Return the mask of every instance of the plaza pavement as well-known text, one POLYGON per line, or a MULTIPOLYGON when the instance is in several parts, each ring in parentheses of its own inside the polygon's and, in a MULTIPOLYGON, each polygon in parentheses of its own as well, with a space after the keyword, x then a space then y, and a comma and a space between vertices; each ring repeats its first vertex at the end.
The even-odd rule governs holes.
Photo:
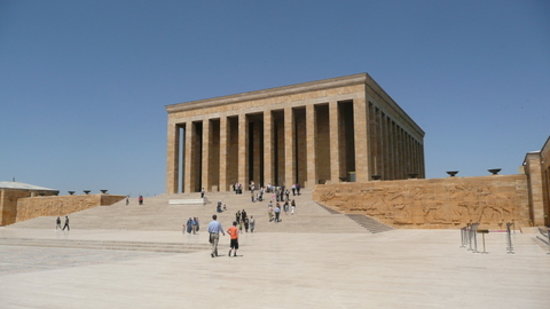
MULTIPOLYGON (((285 216, 280 224, 269 223, 261 213, 266 206, 240 201, 238 205, 258 213, 257 233, 241 234, 239 256, 210 258, 204 226, 197 235, 182 234, 180 227, 168 220, 177 214, 184 218, 196 213, 210 213, 212 208, 175 208, 165 205, 167 197, 159 197, 143 208, 119 205, 88 210, 71 216, 72 228, 70 232, 55 231, 53 218, 39 218, 0 229, 0 308, 314 308, 550 308, 550 258, 547 247, 532 234, 513 233, 514 254, 506 254, 506 233, 498 232, 487 234, 487 254, 472 253, 461 247, 458 230, 397 230, 372 234, 345 216, 332 214, 308 201, 308 195, 301 198, 296 216, 285 216), (168 250, 175 243, 191 250, 179 253, 168 250), (133 242, 134 248, 119 251, 115 246, 133 242), (130 216, 131 212, 140 212, 147 218, 130 216), (146 207, 157 207, 157 215, 150 211, 146 207), (155 245, 140 249, 139 243, 155 245), (155 223, 157 229, 142 226, 155 223), (128 216, 120 217, 126 211, 128 216)), ((222 236, 220 253, 227 254, 229 238, 222 236)), ((231 212, 221 219, 227 229, 231 212)), ((208 221, 202 217, 203 226, 208 221)))

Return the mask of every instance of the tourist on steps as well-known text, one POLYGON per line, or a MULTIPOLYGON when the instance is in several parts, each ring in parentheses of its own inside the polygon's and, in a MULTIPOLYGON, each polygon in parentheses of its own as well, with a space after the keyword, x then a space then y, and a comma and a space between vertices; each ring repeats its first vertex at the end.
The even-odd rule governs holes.
POLYGON ((232 226, 227 230, 227 232, 230 236, 230 249, 228 255, 230 258, 233 250, 233 257, 237 256, 237 251, 239 248, 238 239, 238 235, 239 233, 237 227, 237 223, 238 222, 234 221, 232 226))
POLYGON ((212 258, 216 256, 218 256, 218 251, 219 233, 222 233, 225 237, 225 233, 221 224, 217 220, 217 215, 214 214, 212 217, 213 220, 208 224, 209 240, 212 246, 212 250, 211 255, 212 258))

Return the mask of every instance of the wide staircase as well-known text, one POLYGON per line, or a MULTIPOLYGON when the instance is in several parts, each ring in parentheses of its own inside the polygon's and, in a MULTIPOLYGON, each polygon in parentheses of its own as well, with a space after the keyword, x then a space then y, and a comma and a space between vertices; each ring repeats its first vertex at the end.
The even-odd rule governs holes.
MULTIPOLYGON (((180 230, 189 217, 198 217, 202 228, 211 220, 211 216, 216 213, 216 205, 219 200, 227 205, 227 211, 217 215, 224 226, 229 226, 235 219, 235 213, 239 210, 245 210, 249 217, 254 216, 256 223, 256 231, 261 232, 293 232, 360 233, 369 232, 363 226, 347 216, 328 209, 312 201, 311 192, 306 190, 299 196, 290 196, 296 201, 297 207, 294 215, 281 213, 282 223, 269 222, 267 208, 268 202, 251 202, 249 193, 245 191, 242 195, 226 192, 207 193, 206 198, 208 202, 204 205, 169 205, 168 200, 173 199, 198 198, 200 193, 163 195, 144 199, 144 205, 138 205, 137 199, 131 199, 128 206, 124 200, 110 206, 100 206, 69 215, 71 228, 76 229, 156 230, 161 231, 169 231, 180 230)), ((32 228, 49 229, 55 227, 55 217, 41 217, 10 225, 14 228, 32 228)), ((267 197, 271 197, 270 193, 267 197)))
MULTIPOLYGON (((235 212, 245 209, 249 217, 254 216, 257 233, 273 232, 278 233, 375 233, 389 230, 391 228, 362 215, 345 215, 316 203, 312 199, 310 190, 304 190, 300 196, 291 196, 296 202, 297 206, 294 215, 281 213, 282 222, 276 223, 268 221, 268 201, 251 202, 249 191, 239 195, 229 192, 207 193, 206 198, 208 202, 204 205, 169 205, 169 199, 199 198, 200 193, 163 195, 144 199, 144 205, 139 205, 136 198, 131 199, 128 206, 124 200, 110 206, 100 206, 69 215, 72 230, 121 230, 144 231, 182 231, 183 226, 190 217, 199 217, 200 230, 204 231, 213 214, 215 214, 217 201, 227 204, 227 211, 218 214, 218 218, 226 229, 235 219, 235 212)), ((203 243, 199 247, 192 245, 183 247, 179 244, 113 241, 70 241, 61 239, 41 240, 19 238, 15 240, 0 237, 0 245, 34 245, 58 247, 65 247, 151 251, 174 252, 190 252, 207 248, 203 243)), ((8 229, 55 229, 55 217, 41 217, 9 225, 8 229)), ((266 199, 271 198, 271 194, 267 194, 266 199)))

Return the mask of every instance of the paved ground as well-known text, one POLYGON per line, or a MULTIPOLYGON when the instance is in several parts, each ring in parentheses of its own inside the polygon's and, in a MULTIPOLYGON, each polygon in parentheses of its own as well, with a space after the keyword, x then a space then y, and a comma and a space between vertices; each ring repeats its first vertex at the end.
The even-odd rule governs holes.
MULTIPOLYGON (((41 228, 39 219, 33 229, 29 224, 0 228, 0 308, 188 308, 192 306, 199 308, 462 308, 550 308, 550 256, 546 247, 532 234, 514 233, 515 254, 506 254, 505 233, 490 233, 487 239, 488 254, 474 254, 460 247, 459 232, 450 230, 396 230, 375 234, 333 227, 330 231, 296 232, 270 231, 242 235, 240 257, 211 258, 205 245, 208 237, 204 232, 194 235, 182 234, 179 229, 173 231, 90 228, 78 229, 75 225, 70 233, 41 228), (86 246, 103 242, 111 244, 130 242, 156 244, 158 251, 142 251, 137 244, 133 251, 95 249, 86 246), (194 249, 186 253, 165 253, 162 246, 174 243, 194 249), (22 240, 43 241, 44 246, 22 240), (70 247, 56 247, 64 243, 70 243, 70 247)), ((222 239, 222 253, 227 252, 228 237, 222 239)), ((298 229, 300 216, 295 223, 287 226, 298 229)), ((342 217, 338 224, 349 225, 342 217)), ((284 229, 284 222, 276 229, 284 229)))

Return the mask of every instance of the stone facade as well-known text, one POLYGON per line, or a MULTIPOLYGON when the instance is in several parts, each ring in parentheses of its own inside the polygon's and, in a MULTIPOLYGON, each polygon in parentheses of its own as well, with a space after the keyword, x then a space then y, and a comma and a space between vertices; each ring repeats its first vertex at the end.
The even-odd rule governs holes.
POLYGON ((252 181, 260 185, 289 185, 297 183, 304 187, 312 187, 319 183, 337 183, 356 180, 366 182, 377 176, 386 180, 407 178, 411 174, 424 178, 423 131, 367 73, 342 77, 209 99, 171 105, 166 107, 168 115, 167 170, 167 193, 190 192, 200 191, 203 187, 208 191, 227 191, 232 183, 241 183, 245 187, 252 181))
POLYGON ((43 196, 27 198, 22 198, 17 201, 17 207, 16 222, 18 222, 42 216, 64 216, 76 212, 99 206, 109 206, 119 201, 123 200, 126 196, 103 194, 94 194, 92 195, 79 195, 57 196, 43 196))
POLYGON ((414 179, 395 181, 373 181, 365 183, 354 183, 331 185, 316 185, 313 195, 314 200, 322 204, 345 213, 355 213, 369 215, 389 225, 399 228, 459 228, 471 222, 481 222, 481 227, 503 229, 506 222, 514 222, 517 228, 532 225, 528 200, 527 175, 495 175, 479 177, 452 177, 440 179, 414 179))
POLYGON ((543 203, 544 215, 544 219, 546 226, 550 226, 550 136, 546 141, 541 150, 541 175, 543 179, 542 182, 543 203))

